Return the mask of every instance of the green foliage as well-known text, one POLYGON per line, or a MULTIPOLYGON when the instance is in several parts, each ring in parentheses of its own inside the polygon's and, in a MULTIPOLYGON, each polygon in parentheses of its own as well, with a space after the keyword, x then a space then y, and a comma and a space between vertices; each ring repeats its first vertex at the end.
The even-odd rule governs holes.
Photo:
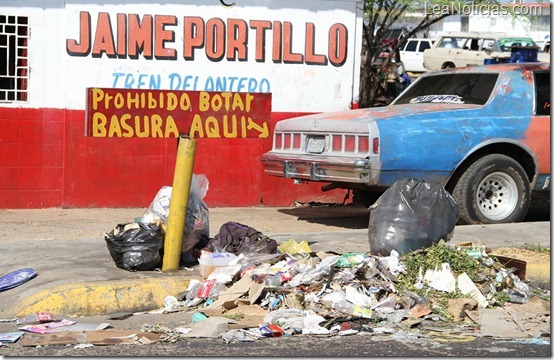
POLYGON ((401 256, 400 260, 406 267, 407 271, 398 277, 399 283, 397 288, 412 291, 425 298, 435 306, 442 308, 447 308, 448 299, 467 297, 457 290, 451 293, 436 290, 425 285, 419 289, 414 286, 418 281, 420 270, 423 276, 427 270, 441 269, 442 263, 448 263, 455 278, 460 274, 465 273, 476 283, 486 282, 491 283, 495 283, 495 274, 493 268, 489 268, 483 265, 477 260, 468 255, 465 250, 456 248, 448 244, 440 243, 427 248, 420 249, 401 256))
POLYGON ((403 255, 400 259, 407 268, 407 273, 402 275, 402 281, 412 284, 416 282, 420 267, 424 275, 427 269, 440 269, 442 263, 449 263, 452 273, 456 276, 465 272, 473 281, 477 280, 479 275, 483 273, 484 266, 479 263, 479 261, 469 256, 465 251, 456 249, 446 244, 434 244, 433 246, 417 250, 407 254, 403 255))
POLYGON ((503 305, 507 302, 509 301, 509 297, 506 293, 502 291, 498 291, 494 296, 496 300, 499 305, 503 305))
POLYGON ((540 253, 550 253, 550 248, 548 247, 544 247, 539 244, 531 244, 525 243, 524 245, 524 249, 540 253))

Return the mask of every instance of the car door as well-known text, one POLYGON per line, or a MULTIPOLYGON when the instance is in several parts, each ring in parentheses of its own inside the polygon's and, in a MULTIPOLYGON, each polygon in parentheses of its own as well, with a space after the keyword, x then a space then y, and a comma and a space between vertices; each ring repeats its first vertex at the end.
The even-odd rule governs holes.
POLYGON ((550 140, 551 126, 550 112, 551 100, 550 71, 536 71, 533 75, 535 90, 535 101, 533 114, 524 138, 522 141, 534 152, 539 168, 537 181, 534 190, 539 191, 548 192, 550 188, 551 164, 550 140))
MULTIPOLYGON (((404 47, 400 52, 400 59, 404 64, 406 71, 412 71, 410 72, 419 71, 424 71, 422 70, 416 70, 418 67, 417 56, 416 58, 418 46, 419 41, 414 39, 409 39, 406 43, 404 47)), ((422 68, 422 64, 418 66, 422 68)))
POLYGON ((429 40, 420 40, 418 45, 418 49, 414 55, 414 69, 413 71, 419 72, 423 72, 428 71, 424 68, 423 63, 423 55, 424 51, 430 48, 433 41, 429 40))
POLYGON ((457 67, 468 66, 483 65, 485 59, 490 58, 490 52, 495 50, 493 46, 491 49, 490 45, 495 43, 495 39, 481 38, 468 38, 464 43, 461 49, 457 49, 455 57, 456 58, 455 62, 457 67))
POLYGON ((464 66, 456 62, 458 56, 460 56, 459 52, 465 42, 464 37, 452 36, 441 36, 431 48, 423 53, 424 63, 425 70, 438 70, 444 68, 451 68, 464 66))

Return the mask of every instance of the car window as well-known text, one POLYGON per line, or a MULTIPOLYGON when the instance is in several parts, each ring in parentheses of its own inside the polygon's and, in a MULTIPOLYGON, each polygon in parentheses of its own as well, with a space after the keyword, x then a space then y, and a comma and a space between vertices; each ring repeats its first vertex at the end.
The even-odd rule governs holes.
POLYGON ((482 49, 484 50, 488 50, 493 51, 494 49, 495 41, 492 39, 484 39, 482 45, 482 49))
POLYGON ((510 52, 512 47, 519 47, 536 46, 535 42, 530 38, 520 37, 508 37, 504 38, 500 38, 498 41, 499 46, 502 52, 510 52))
POLYGON ((465 42, 465 38, 457 37, 443 37, 438 45, 439 48, 462 48, 465 42))
POLYGON ((479 39, 467 39, 464 44, 463 50, 471 50, 475 51, 478 50, 478 43, 479 39))
POLYGON ((430 48, 430 43, 426 41, 421 41, 423 42, 420 42, 419 48, 419 52, 423 52, 425 50, 430 48))
POLYGON ((536 109, 535 111, 536 115, 550 115, 550 72, 534 72, 535 83, 536 103, 536 109))
POLYGON ((497 80, 499 74, 491 73, 466 73, 462 74, 445 74, 422 77, 397 98, 393 105, 403 104, 426 103, 474 104, 481 105, 486 103, 489 98, 497 80))
POLYGON ((406 45, 406 46, 404 50, 405 51, 415 52, 416 50, 417 45, 417 41, 409 41, 406 45))

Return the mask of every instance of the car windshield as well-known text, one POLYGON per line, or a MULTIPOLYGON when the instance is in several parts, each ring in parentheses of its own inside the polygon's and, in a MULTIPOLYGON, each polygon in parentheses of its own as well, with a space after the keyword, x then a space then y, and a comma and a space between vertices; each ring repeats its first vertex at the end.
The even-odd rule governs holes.
POLYGON ((502 52, 510 52, 512 47, 518 47, 537 46, 531 38, 519 37, 505 37, 507 38, 502 38, 498 39, 498 44, 502 52))
POLYGON ((416 82, 396 99, 392 105, 422 103, 472 104, 482 105, 487 102, 495 85, 498 75, 494 73, 454 73, 452 74, 442 74, 423 77, 416 82))

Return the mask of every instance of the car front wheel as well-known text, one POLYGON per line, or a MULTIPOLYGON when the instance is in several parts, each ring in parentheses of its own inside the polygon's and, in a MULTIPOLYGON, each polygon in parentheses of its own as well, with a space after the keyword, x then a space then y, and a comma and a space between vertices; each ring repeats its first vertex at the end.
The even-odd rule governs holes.
POLYGON ((527 214, 530 203, 530 186, 528 177, 520 164, 508 156, 497 154, 485 156, 472 164, 461 176, 454 188, 453 195, 459 206, 458 224, 487 224, 521 222, 527 214))

